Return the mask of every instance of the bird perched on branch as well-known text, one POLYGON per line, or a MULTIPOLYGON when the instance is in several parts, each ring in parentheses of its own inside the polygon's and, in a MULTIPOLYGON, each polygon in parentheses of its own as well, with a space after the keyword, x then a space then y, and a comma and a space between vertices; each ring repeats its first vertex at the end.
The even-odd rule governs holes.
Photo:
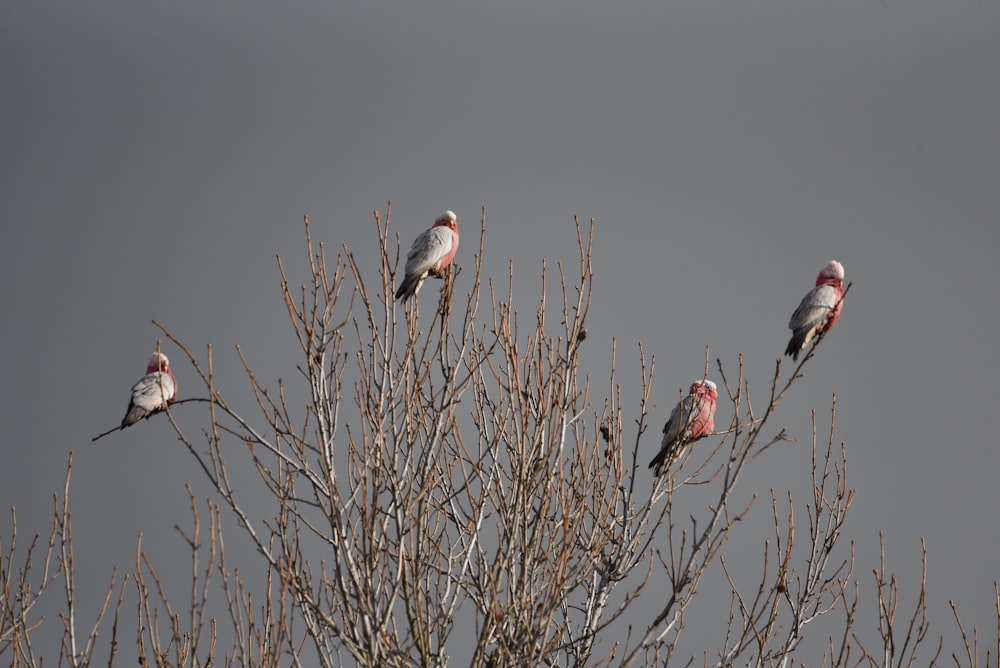
POLYGON ((425 279, 430 275, 441 277, 445 268, 452 262, 459 244, 459 236, 455 214, 451 211, 447 211, 438 218, 430 229, 426 230, 417 237, 408 253, 405 269, 405 276, 395 295, 397 300, 405 300, 417 294, 425 279))
POLYGON ((815 286, 802 300, 789 321, 788 327, 794 332, 784 353, 796 360, 799 354, 813 338, 830 330, 839 320, 844 292, 843 285, 845 274, 843 265, 835 260, 831 260, 820 272, 816 280, 815 286))
POLYGON ((688 445, 710 434, 714 428, 714 415, 717 397, 717 387, 714 382, 707 380, 697 380, 690 386, 689 394, 675 405, 663 430, 663 437, 660 450, 650 463, 649 468, 654 469, 654 476, 660 476, 667 472, 672 464, 679 459, 688 445))
POLYGON ((156 351, 149 359, 145 375, 132 386, 131 397, 126 416, 122 419, 121 428, 129 426, 140 420, 163 410, 167 404, 173 402, 176 398, 178 384, 170 368, 167 356, 156 351))

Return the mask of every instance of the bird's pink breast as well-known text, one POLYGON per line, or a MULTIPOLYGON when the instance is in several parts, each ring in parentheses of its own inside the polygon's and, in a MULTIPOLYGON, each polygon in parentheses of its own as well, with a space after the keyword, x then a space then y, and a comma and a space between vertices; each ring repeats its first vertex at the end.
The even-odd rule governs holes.
POLYGON ((452 242, 449 251, 438 261, 438 269, 442 269, 448 266, 452 261, 456 253, 458 245, 458 234, 456 230, 451 230, 452 234, 452 242))
POLYGON ((710 393, 706 392, 700 396, 700 409, 692 427, 692 436, 695 438, 700 438, 709 434, 714 428, 715 399, 710 393))
POLYGON ((836 303, 829 313, 825 324, 822 329, 823 332, 828 331, 835 325, 839 319, 843 302, 843 297, 844 293, 839 281, 832 281, 828 283, 834 287, 836 303))
POLYGON ((703 437, 713 430, 714 426, 714 417, 711 412, 711 407, 705 406, 703 411, 697 416, 692 431, 692 436, 696 438, 703 437))

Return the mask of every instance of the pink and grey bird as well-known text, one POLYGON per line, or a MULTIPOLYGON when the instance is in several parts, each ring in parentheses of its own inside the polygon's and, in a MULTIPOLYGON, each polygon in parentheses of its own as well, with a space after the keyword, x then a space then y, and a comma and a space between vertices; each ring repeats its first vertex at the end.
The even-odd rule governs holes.
POLYGON ((408 253, 405 269, 405 276, 395 295, 397 300, 405 300, 416 294, 429 274, 440 278, 445 268, 452 262, 459 244, 459 236, 455 214, 451 211, 447 211, 438 218, 430 229, 426 230, 417 237, 408 253))
POLYGON ((714 382, 707 380, 698 380, 691 385, 687 396, 675 405, 663 430, 663 437, 660 450, 650 463, 649 468, 654 469, 654 475, 659 476, 667 472, 672 464, 679 459, 688 445, 710 434, 714 428, 714 418, 717 396, 717 387, 714 382))
POLYGON ((178 384, 170 368, 168 358, 157 351, 150 357, 145 375, 133 385, 131 392, 131 398, 127 413, 121 424, 121 428, 129 426, 140 420, 163 410, 167 404, 173 402, 176 398, 178 384))
POLYGON ((844 295, 843 285, 845 274, 843 265, 835 260, 831 260, 819 273, 815 286, 802 300, 789 321, 788 327, 794 332, 784 353, 796 360, 799 354, 813 338, 830 330, 839 319, 844 295))

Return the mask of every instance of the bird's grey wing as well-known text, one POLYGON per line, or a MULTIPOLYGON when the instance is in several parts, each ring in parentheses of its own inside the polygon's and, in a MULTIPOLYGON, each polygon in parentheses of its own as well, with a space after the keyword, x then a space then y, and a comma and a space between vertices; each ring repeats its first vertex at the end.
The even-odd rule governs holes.
POLYGON ((666 446, 679 438, 689 427, 692 421, 692 407, 694 403, 692 395, 688 395, 674 407, 663 430, 664 435, 660 446, 666 446))
POLYGON ((683 437, 686 438, 690 436, 692 428, 700 414, 703 407, 702 403, 696 395, 689 395, 685 398, 684 407, 685 415, 684 413, 683 437))
POLYGON ((170 375, 161 372, 157 372, 145 376, 135 383, 132 389, 131 403, 148 411, 161 407, 174 393, 174 382, 170 375))
POLYGON ((805 296, 791 317, 788 327, 795 331, 805 328, 810 328, 818 324, 835 305, 837 297, 835 289, 829 285, 822 285, 814 288, 805 296))
POLYGON ((450 250, 453 238, 451 230, 443 226, 427 229, 417 237, 408 254, 405 275, 417 275, 422 274, 432 268, 450 250))

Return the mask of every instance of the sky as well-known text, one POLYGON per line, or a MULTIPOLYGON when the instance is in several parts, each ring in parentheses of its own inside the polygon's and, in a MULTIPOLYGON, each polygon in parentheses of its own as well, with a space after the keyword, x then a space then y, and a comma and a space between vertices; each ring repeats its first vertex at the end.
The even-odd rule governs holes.
MULTIPOLYGON (((173 526, 187 520, 187 482, 207 496, 201 473, 161 419, 91 444, 90 437, 119 423, 132 385, 159 337, 154 318, 198 352, 213 344, 219 379, 236 398, 250 401, 234 347, 241 346, 262 379, 290 378, 297 349, 284 317, 274 254, 304 277, 302 215, 329 250, 347 245, 358 258, 376 257, 372 212, 392 201, 392 225, 406 243, 445 209, 456 211, 464 243, 456 262, 470 267, 482 206, 487 212, 485 273, 503 281, 512 258, 524 312, 534 310, 542 261, 575 261, 574 215, 595 220, 595 285, 585 370, 600 379, 617 341, 620 380, 637 393, 639 341, 656 357, 657 423, 679 390, 701 375, 706 346, 731 369, 742 352, 749 382, 763 391, 788 338, 787 319, 829 258, 841 260, 853 285, 841 319, 778 417, 805 444, 813 408, 824 419, 837 395, 837 439, 847 445, 849 483, 858 494, 846 528, 864 573, 877 565, 879 535, 913 605, 921 539, 927 539, 931 633, 956 638, 948 601, 953 599, 968 626, 995 629, 993 590, 1000 547, 997 436, 989 419, 1000 362, 996 344, 998 293, 990 269, 1000 248, 1000 4, 981 0, 758 0, 452 3, 272 3, 223 0, 159 3, 13 0, 0 5, 0 194, 4 401, 0 506, 16 507, 20 535, 47 531, 70 451, 75 453, 71 503, 84 596, 97 596, 113 567, 134 565, 136 537, 167 564, 182 546, 173 526)), ((765 496, 807 475, 808 453, 790 446, 773 454, 743 482, 765 496)), ((181 394, 196 387, 192 369, 175 364, 181 394)))

